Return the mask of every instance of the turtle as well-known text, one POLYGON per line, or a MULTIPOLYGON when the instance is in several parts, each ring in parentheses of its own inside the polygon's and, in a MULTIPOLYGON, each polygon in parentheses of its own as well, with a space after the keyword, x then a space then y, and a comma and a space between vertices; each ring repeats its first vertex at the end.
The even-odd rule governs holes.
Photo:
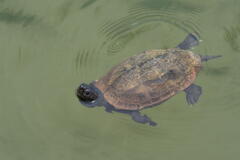
POLYGON ((186 93, 186 100, 189 105, 195 104, 199 99, 202 93, 202 87, 194 83, 197 75, 202 67, 202 62, 221 57, 221 55, 211 56, 197 54, 193 53, 190 49, 198 45, 200 41, 194 33, 189 33, 182 42, 173 48, 165 49, 159 49, 147 50, 131 57, 125 60, 111 69, 105 76, 88 84, 83 82, 76 90, 76 95, 81 104, 87 107, 91 108, 99 106, 103 106, 106 112, 113 113, 113 111, 127 114, 131 116, 134 121, 144 124, 148 124, 151 126, 155 126, 158 124, 146 115, 142 115, 140 111, 147 108, 157 106, 182 91, 186 93))

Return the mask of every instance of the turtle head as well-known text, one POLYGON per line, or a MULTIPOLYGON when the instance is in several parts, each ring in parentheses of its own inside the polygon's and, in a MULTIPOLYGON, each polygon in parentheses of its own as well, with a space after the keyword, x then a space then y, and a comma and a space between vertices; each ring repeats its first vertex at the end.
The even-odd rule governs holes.
POLYGON ((89 84, 82 83, 78 88, 76 91, 76 95, 81 103, 87 107, 92 107, 90 108, 97 106, 98 104, 99 94, 97 90, 91 85, 87 85, 89 84))

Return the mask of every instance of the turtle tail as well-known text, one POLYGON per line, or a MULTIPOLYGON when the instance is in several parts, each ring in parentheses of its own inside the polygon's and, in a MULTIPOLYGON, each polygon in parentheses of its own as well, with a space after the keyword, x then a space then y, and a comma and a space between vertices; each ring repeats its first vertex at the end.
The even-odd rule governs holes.
POLYGON ((209 60, 222 57, 222 55, 213 56, 201 55, 200 55, 202 63, 203 62, 205 62, 209 60))

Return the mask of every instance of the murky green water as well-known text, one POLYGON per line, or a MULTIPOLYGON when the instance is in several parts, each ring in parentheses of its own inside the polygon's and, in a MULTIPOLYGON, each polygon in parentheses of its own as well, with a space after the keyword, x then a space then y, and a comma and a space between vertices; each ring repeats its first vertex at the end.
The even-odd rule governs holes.
POLYGON ((240 130, 239 126, 240 116, 240 80, 240 0, 206 0, 202 1, 184 0, 121 0, 116 1, 104 0, 44 0, 40 1, 20 0, 11 1, 1 0, 0 5, 0 98, 0 160, 7 160, 132 160, 160 160, 200 160, 204 159, 219 160, 239 160, 240 130), (202 86, 204 92, 198 104, 191 107, 187 105, 184 93, 179 94, 160 106, 142 111, 158 123, 158 127, 151 127, 133 122, 129 116, 120 113, 108 114, 101 108, 90 109, 81 106, 74 94, 76 88, 80 82, 90 82, 104 75, 111 67, 132 55, 147 49, 175 47, 185 36, 188 32, 194 32, 204 41, 193 51, 206 55, 222 54, 224 58, 207 62, 203 71, 199 75, 196 83, 202 86))

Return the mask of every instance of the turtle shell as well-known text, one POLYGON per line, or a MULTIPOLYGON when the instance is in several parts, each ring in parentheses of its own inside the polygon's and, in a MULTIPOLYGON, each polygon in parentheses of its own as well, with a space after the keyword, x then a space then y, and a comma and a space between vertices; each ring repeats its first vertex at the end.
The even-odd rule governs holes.
POLYGON ((137 55, 131 57, 120 64, 112 68, 112 70, 99 80, 94 81, 93 84, 102 92, 104 97, 106 101, 117 109, 126 110, 141 110, 141 109, 159 104, 173 96, 178 92, 183 90, 193 83, 201 67, 201 59, 199 55, 197 55, 190 51, 173 48, 175 49, 159 50, 151 50, 143 52, 137 55))

